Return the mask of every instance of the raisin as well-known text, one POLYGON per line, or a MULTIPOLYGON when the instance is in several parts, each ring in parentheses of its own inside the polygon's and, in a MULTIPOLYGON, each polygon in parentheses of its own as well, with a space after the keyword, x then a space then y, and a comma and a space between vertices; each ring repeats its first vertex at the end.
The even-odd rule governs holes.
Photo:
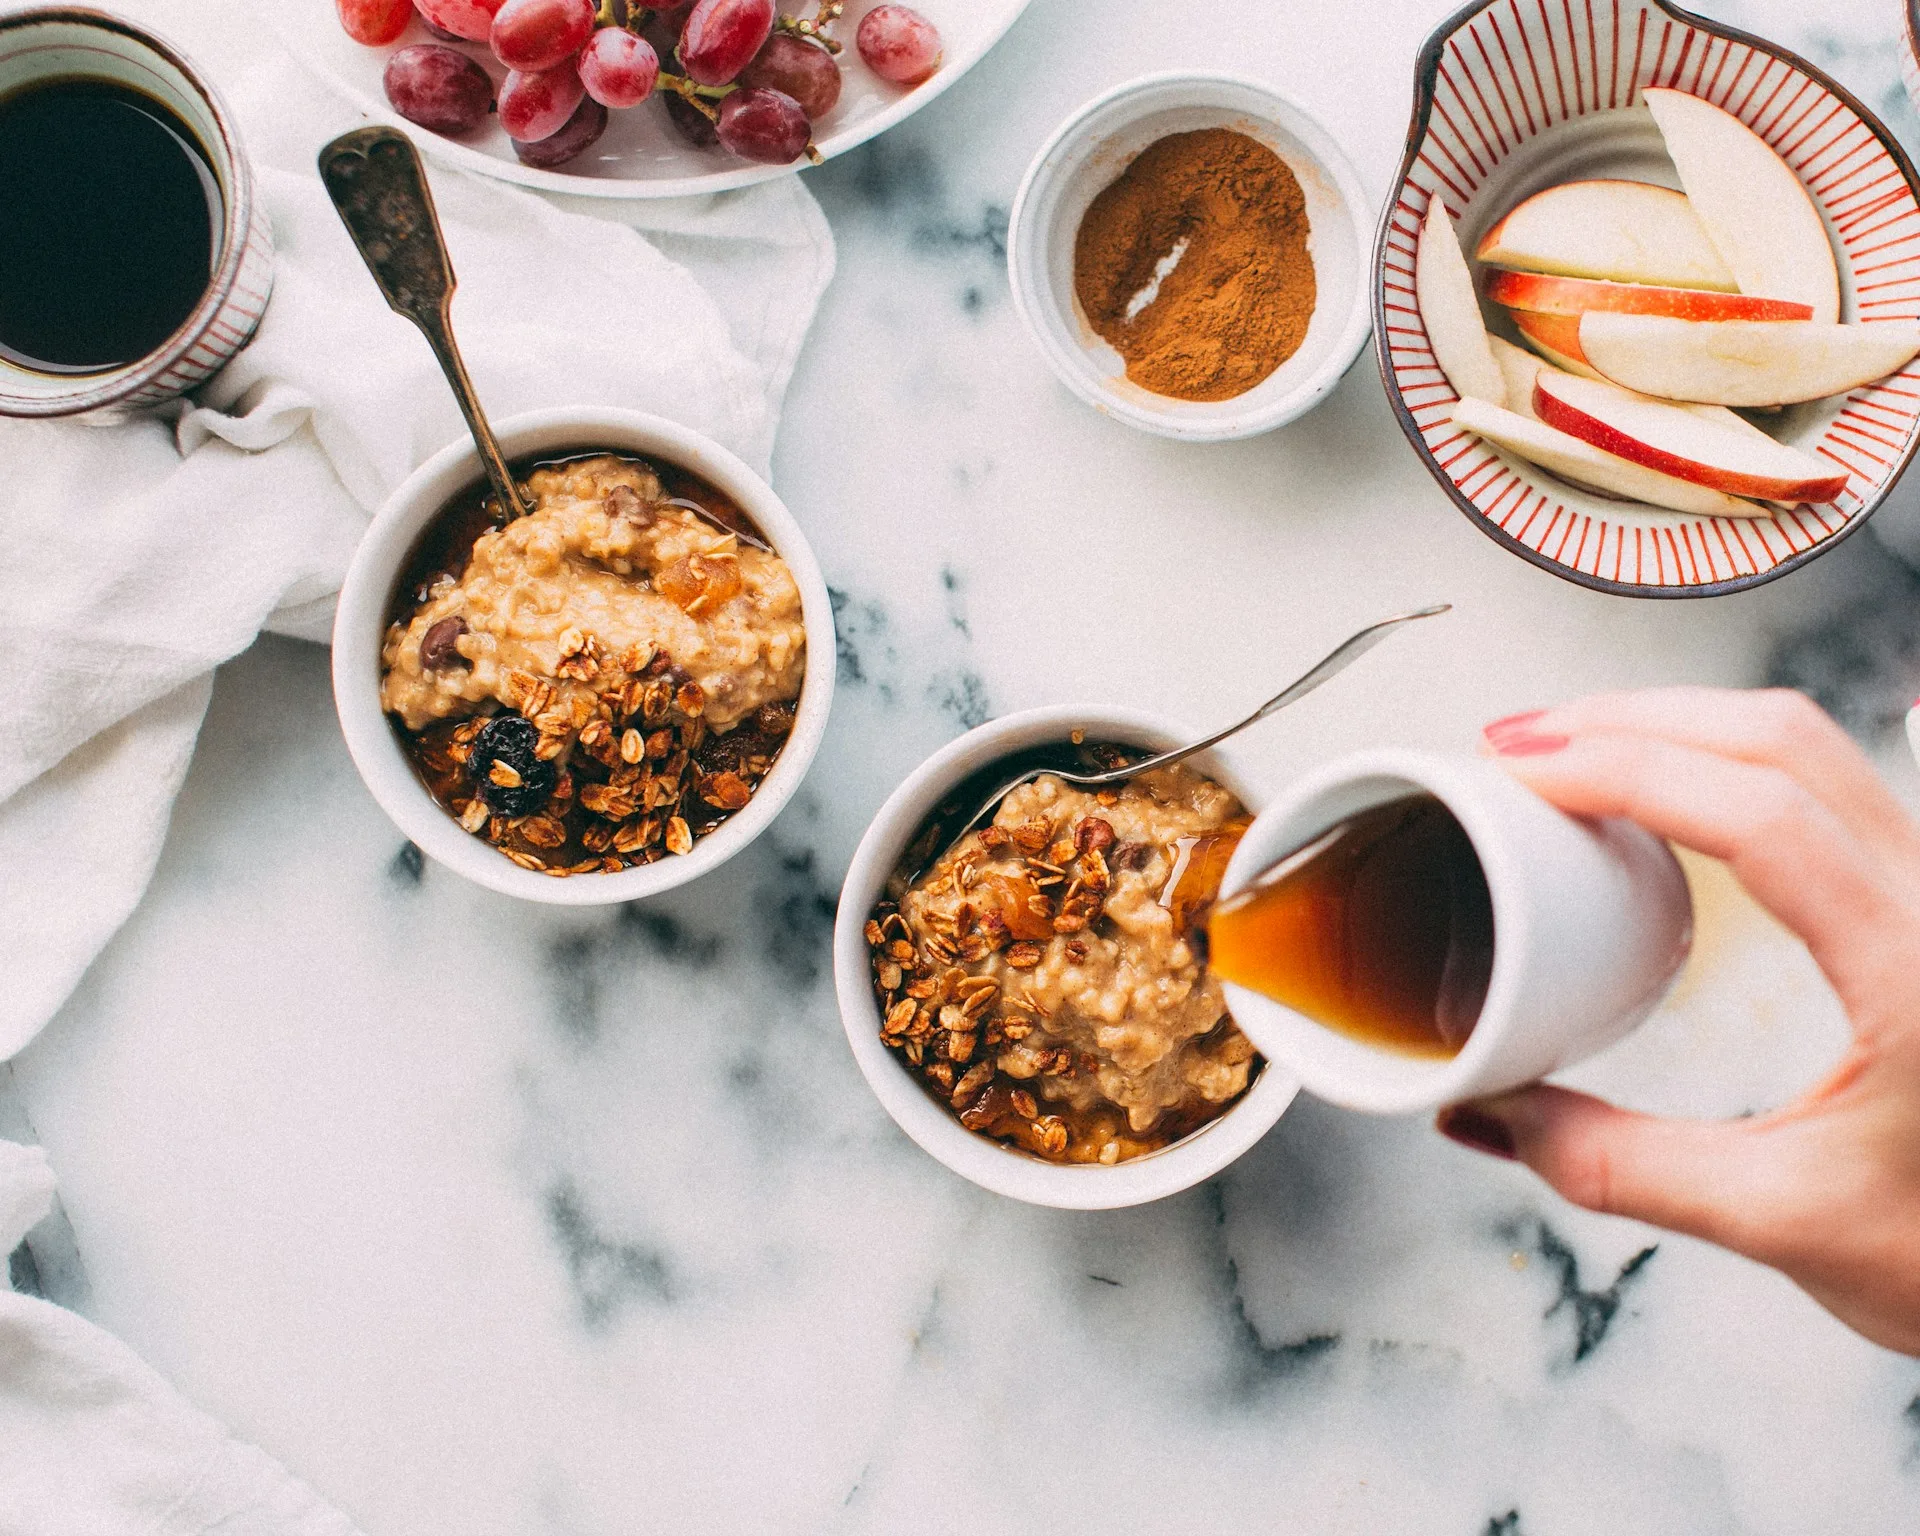
POLYGON ((796 708, 794 703, 783 701, 773 701, 760 706, 754 717, 754 724, 760 732, 769 737, 781 737, 790 733, 794 723, 796 708))
POLYGON ((518 714, 501 714, 489 720, 474 739, 466 768, 481 798, 494 812, 511 817, 528 816, 542 809, 555 787, 558 773, 553 763, 536 757, 539 730, 529 721, 518 714))
POLYGON ((468 660, 457 649, 456 640, 469 631, 465 619, 459 616, 451 616, 435 623, 424 634, 420 643, 420 659, 423 667, 435 670, 450 666, 470 666, 468 660))

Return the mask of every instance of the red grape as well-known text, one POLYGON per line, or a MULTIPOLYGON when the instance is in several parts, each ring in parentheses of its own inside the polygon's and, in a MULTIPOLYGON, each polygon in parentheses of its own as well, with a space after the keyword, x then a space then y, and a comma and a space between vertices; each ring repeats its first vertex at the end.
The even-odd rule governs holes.
POLYGON ((631 108, 644 100, 653 92, 660 68, 658 56, 651 44, 620 27, 605 27, 596 32, 581 54, 578 66, 585 91, 594 100, 609 108, 631 108))
POLYGON ((771 88, 792 97, 811 121, 817 122, 835 107, 842 89, 842 75, 837 61, 825 48, 787 33, 775 33, 737 79, 742 86, 771 88))
POLYGON ((884 3, 869 11, 861 20, 856 33, 856 45, 863 60, 877 74, 891 83, 910 86, 923 82, 939 69, 944 54, 939 32, 929 20, 908 6, 884 3))
POLYGON ((554 68, 538 72, 510 71, 500 90, 498 105, 501 125, 513 140, 530 143, 551 137, 568 123, 585 94, 575 63, 570 58, 554 68))
POLYGON ((711 148, 719 142, 716 128, 712 119, 676 91, 667 91, 662 97, 670 120, 683 138, 696 147, 711 148))
POLYGON ((463 53, 438 44, 415 44, 397 50, 388 61, 382 78, 388 100, 405 119, 443 135, 469 132, 483 124, 493 105, 493 85, 482 67, 463 53))
POLYGON ((344 29, 353 40, 366 45, 381 46, 396 40, 405 29, 414 12, 411 0, 336 0, 337 11, 344 29))
POLYGON ((713 86, 729 83, 749 64, 769 37, 774 21, 774 0, 696 0, 682 31, 678 52, 684 73, 698 84, 713 86))
POLYGON ((605 107, 590 97, 583 97, 572 115, 559 130, 542 140, 514 143, 515 154, 522 163, 536 168, 551 169, 575 158, 600 138, 608 123, 608 113, 605 107))
POLYGON ((503 0, 414 0, 415 6, 429 25, 465 40, 485 42, 489 37, 494 14, 500 9, 503 0))
POLYGON ((762 87, 736 89, 720 101, 717 134, 720 144, 741 158, 769 164, 788 164, 802 157, 811 139, 811 128, 805 113, 793 98, 777 90, 762 87))
POLYGON ((594 0, 506 0, 494 15, 489 40, 494 55, 511 69, 533 73, 551 68, 580 51, 593 34, 596 15, 594 0))

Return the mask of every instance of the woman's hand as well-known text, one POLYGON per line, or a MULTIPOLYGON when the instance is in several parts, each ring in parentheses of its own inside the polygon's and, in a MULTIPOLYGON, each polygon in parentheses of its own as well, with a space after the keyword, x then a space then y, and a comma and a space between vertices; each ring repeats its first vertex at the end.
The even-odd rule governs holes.
POLYGON ((1572 815, 1627 817, 1681 846, 1724 861, 1758 902, 1803 939, 1850 1015, 1854 1043, 1831 1074, 1794 1103, 1768 1114, 1724 1123, 1668 1120, 1623 1111, 1587 1095, 1542 1085, 1441 1111, 1438 1128, 1463 1144, 1525 1162, 1570 1201, 1706 1239, 1781 1270, 1851 1328, 1889 1348, 1920 1355, 1920 830, 1842 729, 1798 692, 1671 688, 1599 696, 1488 726, 1487 741, 1517 778, 1572 815))

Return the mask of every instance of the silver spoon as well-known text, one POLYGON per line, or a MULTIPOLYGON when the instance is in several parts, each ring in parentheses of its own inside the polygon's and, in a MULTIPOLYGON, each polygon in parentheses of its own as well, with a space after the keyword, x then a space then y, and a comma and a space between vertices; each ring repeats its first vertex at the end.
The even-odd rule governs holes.
POLYGON ((413 322, 429 342, 458 401, 497 498, 510 517, 523 516, 528 511, 483 412, 454 339, 449 312, 456 281, 417 151, 407 136, 390 127, 376 126, 352 131, 324 145, 318 157, 319 174, 350 235, 391 308, 413 322))
POLYGON ((1438 603, 1369 625, 1350 636, 1313 667, 1242 720, 1191 744, 1114 768, 1090 771, 1079 742, 1050 743, 1016 752, 970 775, 938 806, 911 843, 894 876, 894 882, 910 886, 940 854, 993 815, 1002 800, 1017 787, 1047 773, 1079 788, 1097 788, 1117 785, 1147 772, 1176 764, 1219 743, 1301 699, 1354 663, 1399 626, 1450 611, 1450 603, 1438 603), (963 812, 968 813, 964 821, 955 820, 963 812))

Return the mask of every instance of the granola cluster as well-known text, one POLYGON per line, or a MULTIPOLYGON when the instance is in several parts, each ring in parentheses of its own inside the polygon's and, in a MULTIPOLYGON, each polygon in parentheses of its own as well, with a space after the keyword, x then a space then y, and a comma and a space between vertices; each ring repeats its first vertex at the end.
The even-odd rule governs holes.
POLYGON ((666 493, 649 467, 634 461, 599 456, 535 471, 527 480, 530 514, 476 535, 458 565, 427 581, 413 610, 389 627, 381 692, 429 789, 464 829, 491 842, 520 867, 555 875, 610 871, 690 851, 698 838, 747 805, 790 733, 804 672, 804 634, 797 586, 783 561, 666 493))
MULTIPOLYGON (((695 841, 746 805, 771 767, 794 723, 791 705, 771 702, 726 734, 708 731, 701 688, 678 671, 663 651, 648 658, 630 648, 598 673, 605 685, 590 695, 574 692, 560 705, 549 684, 531 679, 521 714, 497 714, 430 729, 416 739, 414 757, 431 790, 466 831, 485 838, 523 868, 556 875, 612 871, 692 851, 695 841), (536 811, 522 814, 511 798, 537 771, 487 751, 483 733, 500 721, 518 719, 533 726, 533 762, 554 765, 550 788, 536 811)), ((591 658, 597 646, 586 636, 580 655, 591 658)))
POLYGON ((885 1041, 965 1126, 1050 1161, 1113 1163, 1163 1147, 1217 1116, 1244 1092, 1259 1058, 1229 1017, 1194 930, 1246 820, 1237 800, 1219 784, 1175 767, 1090 795, 1047 775, 1009 794, 990 825, 957 841, 912 887, 876 908, 866 927, 885 1041))

